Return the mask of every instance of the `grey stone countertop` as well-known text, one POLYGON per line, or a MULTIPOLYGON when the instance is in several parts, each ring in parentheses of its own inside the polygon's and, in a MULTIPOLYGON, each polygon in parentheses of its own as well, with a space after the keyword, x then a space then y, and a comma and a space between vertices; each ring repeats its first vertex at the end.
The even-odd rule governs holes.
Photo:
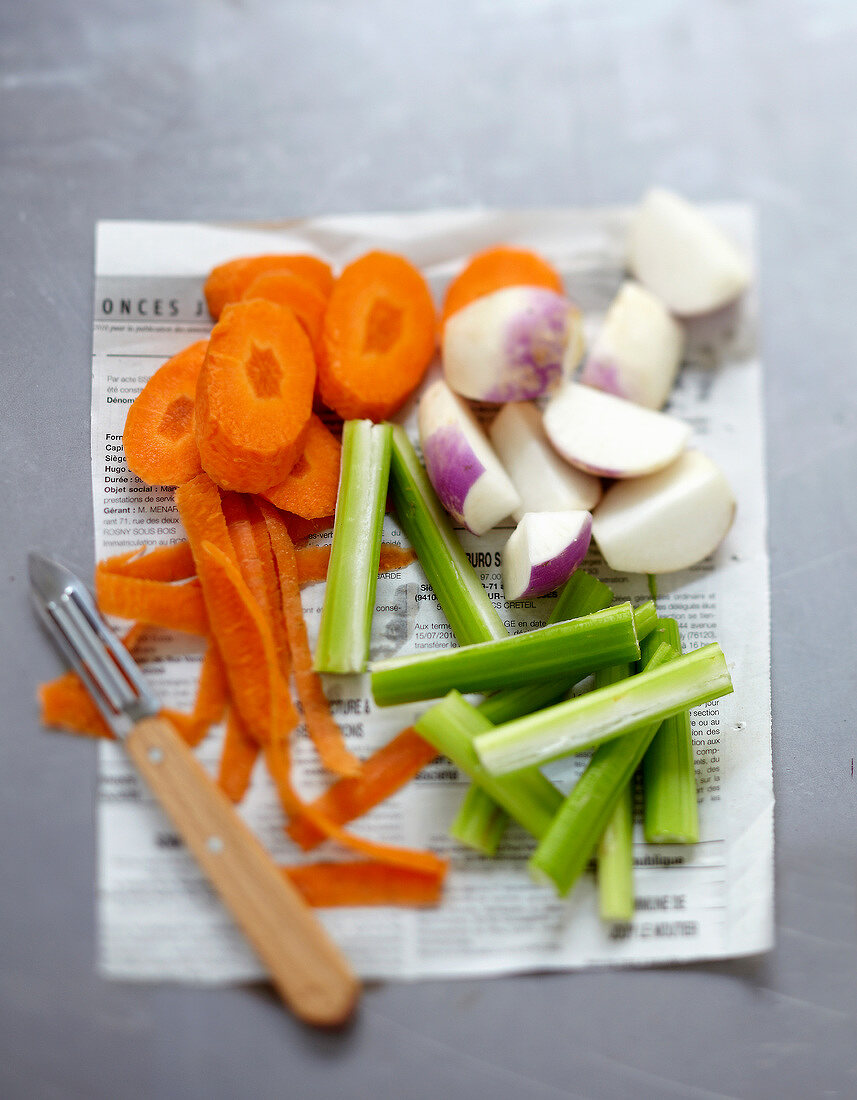
POLYGON ((0 1096, 7 1100, 263 1097, 554 1098, 852 1097, 857 1094, 857 893, 855 599, 857 572, 857 336, 856 6, 846 0, 622 0, 314 1, 29 0, 0 11, 0 219, 2 662, 3 731, 0 735, 0 1096), (777 948, 765 957, 705 965, 371 987, 353 1026, 339 1034, 315 1034, 294 1022, 264 986, 217 990, 107 983, 95 974, 95 746, 39 730, 32 688, 61 667, 27 605, 25 551, 48 546, 86 573, 93 566, 89 417, 94 223, 100 218, 261 219, 334 212, 464 206, 554 206, 632 202, 654 181, 698 199, 750 199, 760 213, 762 318, 772 577, 773 693, 777 860, 777 948))

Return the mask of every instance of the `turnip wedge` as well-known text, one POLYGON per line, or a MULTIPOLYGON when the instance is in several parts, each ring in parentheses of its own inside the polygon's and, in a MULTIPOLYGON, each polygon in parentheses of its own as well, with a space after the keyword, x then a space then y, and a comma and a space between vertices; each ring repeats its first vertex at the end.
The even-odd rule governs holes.
POLYGON ((689 449, 667 468, 642 478, 617 483, 610 487, 593 514, 593 536, 603 557, 611 569, 621 572, 659 574, 687 568, 701 561, 714 551, 726 535, 734 519, 735 501, 731 488, 720 468, 701 452, 689 449))
POLYGON ((504 546, 502 553, 502 578, 505 598, 510 601, 533 598, 547 594, 565 583, 583 560, 589 548, 593 518, 588 511, 560 511, 554 512, 526 513, 504 546))
POLYGON ((684 331, 657 297, 637 283, 626 281, 608 309, 603 324, 592 345, 578 380, 596 388, 653 409, 660 409, 669 397, 682 356, 685 340, 684 331))
POLYGON ((480 297, 451 316, 444 327, 442 357, 444 374, 451 389, 468 398, 495 403, 535 399, 553 392, 578 364, 584 348, 581 313, 576 306, 560 294, 542 287, 512 286, 480 297))
POLYGON ((690 427, 681 420, 579 383, 569 383, 547 405, 544 415, 544 426, 547 437, 562 457, 575 466, 596 475, 618 479, 640 477, 667 466, 681 454, 690 436, 690 427))
POLYGON ((439 379, 428 387, 420 400, 418 411, 419 435, 426 471, 437 496, 448 513, 476 535, 484 534, 520 505, 520 498, 493 450, 487 437, 470 409, 462 399, 452 392, 443 380, 439 379))
POLYGON ((572 467, 560 457, 545 435, 541 412, 536 405, 528 402, 512 402, 503 407, 490 425, 489 437, 501 462, 512 481, 521 499, 521 505, 511 513, 517 523, 526 512, 542 512, 572 510, 590 511, 602 496, 602 486, 599 478, 572 467))
POLYGON ((751 274, 747 261, 737 248, 701 210, 677 194, 655 187, 647 193, 635 214, 630 231, 629 266, 638 279, 678 316, 695 316, 716 310, 736 300, 749 285, 751 274))

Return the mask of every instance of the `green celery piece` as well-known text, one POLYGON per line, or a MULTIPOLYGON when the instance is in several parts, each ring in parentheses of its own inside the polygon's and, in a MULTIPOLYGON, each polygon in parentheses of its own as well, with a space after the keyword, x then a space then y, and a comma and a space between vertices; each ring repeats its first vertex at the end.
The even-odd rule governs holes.
POLYGON ((329 567, 314 664, 315 671, 330 673, 359 673, 365 669, 368 658, 392 445, 392 425, 376 424, 369 420, 349 420, 344 423, 340 478, 329 567))
MULTIPOLYGON (((536 713, 501 725, 477 739, 475 746, 482 763, 489 772, 499 775, 525 767, 544 764, 561 756, 589 749, 653 721, 661 722, 671 715, 729 693, 733 690, 725 658, 718 644, 712 643, 677 658, 666 667, 653 669, 615 685, 599 688, 536 713)), ((656 631, 643 641, 657 636, 656 631)))
MULTIPOLYGON (((699 837, 698 801, 690 717, 686 710, 664 721, 643 758, 644 832, 646 841, 650 843, 698 843, 699 837)), ((665 639, 680 653, 681 643, 678 625, 673 618, 662 618, 665 639)))
POLYGON ((508 637, 508 631, 468 558, 403 428, 393 424, 390 481, 390 492, 399 524, 416 554, 460 646, 508 637))
POLYGON ((610 606, 614 598, 614 593, 608 586, 584 570, 578 568, 564 585, 552 609, 547 621, 548 625, 590 614, 610 606))
POLYGON ((659 620, 655 603, 650 599, 634 609, 635 624, 639 641, 647 636, 656 626, 659 620))
POLYGON ((597 848, 597 877, 600 917, 606 922, 630 922, 634 914, 633 863, 633 784, 629 781, 621 792, 597 848))
POLYGON ((512 817, 537 838, 545 834, 562 801, 561 792, 536 768, 523 770, 513 775, 499 778, 491 776, 481 767, 473 747, 474 737, 492 728, 491 722, 456 691, 451 691, 444 699, 429 709, 415 724, 416 731, 479 785, 512 817))
POLYGON ((627 602, 592 614, 495 641, 479 643, 454 650, 438 650, 376 662, 370 666, 372 691, 377 705, 387 705, 439 697, 454 689, 464 692, 484 692, 557 677, 581 676, 606 665, 638 658, 639 652, 631 606, 627 602))
MULTIPOLYGON (((560 897, 566 895, 586 866, 614 811, 616 804, 632 777, 660 724, 657 719, 623 736, 604 743, 593 754, 591 760, 562 805, 529 861, 530 872, 536 880, 553 883, 560 897)), ((644 670, 638 676, 643 676, 680 659, 673 648, 651 636, 643 642, 644 670)))
POLYGON ((494 856, 509 820, 509 814, 482 788, 472 782, 466 792, 458 812, 449 830, 449 834, 461 843, 487 856, 494 856))

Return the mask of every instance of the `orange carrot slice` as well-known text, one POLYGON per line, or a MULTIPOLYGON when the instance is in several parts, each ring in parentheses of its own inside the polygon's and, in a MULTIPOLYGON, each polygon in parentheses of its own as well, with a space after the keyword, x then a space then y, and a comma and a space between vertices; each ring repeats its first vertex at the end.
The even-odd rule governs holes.
POLYGON ((247 287, 241 296, 243 300, 257 297, 267 299, 292 310, 306 333, 317 357, 320 348, 324 317, 329 292, 323 293, 306 279, 290 271, 281 269, 266 272, 256 277, 247 287))
POLYGON ((344 419, 358 418, 385 419, 395 412, 419 384, 435 352, 436 313, 429 289, 421 273, 403 257, 378 251, 366 254, 346 267, 334 285, 326 311, 318 382, 322 401, 344 419))
POLYGON ((278 664, 275 644, 269 625, 233 559, 210 542, 203 542, 198 564, 212 631, 225 666, 232 700, 249 734, 262 744, 297 724, 297 713, 284 690, 278 664))
POLYGON ((254 765, 259 754, 259 743, 247 733, 235 709, 230 709, 228 716, 217 781, 220 787, 231 801, 237 803, 241 802, 249 786, 254 765))
POLYGON ((317 257, 306 254, 268 254, 238 258, 217 266, 211 271, 204 285, 204 292, 209 311, 214 319, 218 319, 225 306, 242 298, 247 287, 261 274, 274 270, 287 271, 309 282, 326 298, 330 293, 334 280, 330 265, 317 257))
POLYGON ((368 861, 310 863, 299 866, 283 866, 283 872, 297 888, 309 905, 314 907, 373 906, 385 905, 423 907, 437 905, 442 895, 443 873, 426 873, 409 868, 368 861))
MULTIPOLYGON (((324 581, 327 575, 331 550, 331 546, 305 546, 295 550, 300 585, 324 581)), ((378 574, 400 571, 417 559, 413 550, 386 543, 381 543, 378 574)))
POLYGON ((307 519, 315 519, 332 514, 335 508, 340 473, 341 443, 329 430, 317 415, 313 414, 310 419, 303 452, 285 480, 261 493, 278 508, 307 519))
POLYGON ((171 582, 189 579, 195 574, 195 565, 189 543, 184 541, 168 546, 158 547, 148 552, 145 545, 135 550, 103 559, 102 565, 109 572, 124 576, 156 581, 171 582))
POLYGON ((554 267, 536 253, 529 250, 503 245, 484 250, 471 257, 464 269, 454 278, 447 289, 442 310, 442 325, 455 312, 478 298, 503 288, 515 285, 527 285, 543 287, 562 293, 563 286, 561 277, 554 267))
MULTIPOLYGON (((388 743, 364 760, 360 776, 340 778, 310 805, 336 825, 343 825, 361 816, 397 791, 412 779, 437 756, 437 751, 409 727, 398 734, 388 743)), ((289 834, 303 849, 310 849, 325 839, 326 834, 305 817, 299 815, 293 817, 287 828, 289 834)))
POLYGON ((203 659, 193 710, 190 714, 169 709, 163 711, 164 716, 171 720, 185 741, 192 747, 200 743, 211 727, 221 721, 226 710, 228 698, 228 684, 224 666, 215 642, 210 640, 203 659))
POLYGON ((259 506, 266 522, 278 571, 283 611, 292 655, 295 683, 304 714, 307 730, 324 765, 330 770, 340 775, 359 775, 361 763, 347 748, 341 731, 332 716, 320 678, 312 669, 312 660, 302 608, 294 547, 281 514, 266 501, 259 499, 259 506))
POLYGON ((213 330, 196 388, 195 430, 202 467, 220 487, 245 492, 260 492, 286 478, 302 452, 311 414, 316 373, 315 361, 309 340, 291 310, 264 299, 252 299, 227 306, 213 330))
POLYGON ((170 359, 154 373, 128 410, 123 436, 123 444, 129 469, 149 485, 178 485, 199 473, 201 468, 194 427, 195 389, 208 343, 204 340, 193 344, 170 359))
POLYGON ((95 592, 97 603, 102 613, 197 635, 205 635, 208 631, 208 618, 200 584, 196 578, 176 583, 149 580, 112 573, 105 566, 105 562, 98 562, 95 572, 95 592))

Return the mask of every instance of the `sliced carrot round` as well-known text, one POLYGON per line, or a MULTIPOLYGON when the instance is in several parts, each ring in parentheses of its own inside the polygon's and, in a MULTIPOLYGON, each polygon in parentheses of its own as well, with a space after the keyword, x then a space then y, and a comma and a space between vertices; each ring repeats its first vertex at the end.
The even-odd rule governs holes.
POLYGON ((442 324, 455 312, 478 298, 508 286, 525 285, 544 287, 562 293, 563 287, 561 276, 556 269, 536 253, 528 250, 500 244, 472 256, 465 267, 448 286, 444 300, 442 312, 442 324))
POLYGON ((310 420, 316 371, 310 342, 291 310, 265 299, 252 299, 227 306, 212 333, 196 391, 196 438, 203 470, 222 488, 243 492, 260 492, 286 478, 302 451, 310 420))
POLYGON ((303 452, 286 479, 282 482, 264 491, 262 495, 280 509, 308 519, 316 519, 334 513, 338 489, 341 454, 341 443, 327 428, 317 415, 312 414, 303 452))
POLYGON ((129 469, 149 485, 179 485, 200 473, 201 468, 194 429, 195 390, 206 352, 207 340, 194 343, 171 358, 154 373, 128 410, 123 437, 123 445, 129 469))
POLYGON ((209 312, 217 320, 225 306, 242 298, 247 287, 262 273, 276 270, 287 271, 309 282, 326 298, 332 289, 334 278, 330 265, 318 257, 307 254, 266 254, 238 258, 212 268, 203 288, 209 312))
POLYGON ((319 289, 306 279, 287 270, 275 270, 258 275, 247 287, 242 296, 242 300, 253 298, 263 298, 292 309, 304 329, 317 356, 320 348, 327 298, 319 289))
POLYGON ((319 363, 319 389, 323 402, 345 419, 365 417, 381 421, 397 410, 420 382, 435 352, 436 312, 428 286, 420 272, 402 256, 377 251, 368 253, 346 267, 335 284, 326 310, 323 338, 323 354, 319 363))

